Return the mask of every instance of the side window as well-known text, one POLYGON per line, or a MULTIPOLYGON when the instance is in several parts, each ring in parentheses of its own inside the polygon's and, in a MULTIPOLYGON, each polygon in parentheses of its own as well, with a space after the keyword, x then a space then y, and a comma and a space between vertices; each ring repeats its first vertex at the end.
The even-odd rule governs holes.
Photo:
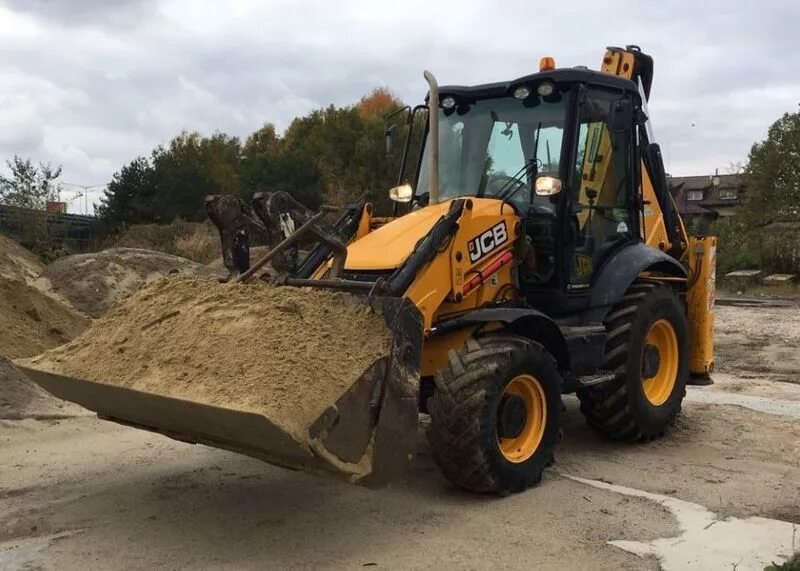
MULTIPOLYGON (((444 124, 440 130, 440 139, 439 143, 440 153, 440 159, 444 164, 459 165, 462 163, 464 126, 463 121, 457 121, 450 124, 444 124)), ((460 179, 461 173, 461 169, 440 169, 440 196, 447 198, 458 195, 458 190, 465 182, 460 179)))
POLYGON ((574 246, 570 274, 571 287, 588 287, 596 271, 616 249, 634 239, 632 213, 632 201, 633 183, 630 165, 630 130, 622 133, 610 132, 608 122, 614 102, 619 98, 619 94, 590 91, 580 110, 580 116, 575 179, 578 183, 571 189, 572 215, 571 221, 574 246))

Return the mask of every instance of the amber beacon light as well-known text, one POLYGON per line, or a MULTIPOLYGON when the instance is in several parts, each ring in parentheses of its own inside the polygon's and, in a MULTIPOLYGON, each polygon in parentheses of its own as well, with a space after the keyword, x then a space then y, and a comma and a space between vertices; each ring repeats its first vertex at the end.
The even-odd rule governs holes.
POLYGON ((539 71, 547 71, 555 69, 556 65, 554 58, 550 56, 545 56, 540 59, 539 67, 539 71))

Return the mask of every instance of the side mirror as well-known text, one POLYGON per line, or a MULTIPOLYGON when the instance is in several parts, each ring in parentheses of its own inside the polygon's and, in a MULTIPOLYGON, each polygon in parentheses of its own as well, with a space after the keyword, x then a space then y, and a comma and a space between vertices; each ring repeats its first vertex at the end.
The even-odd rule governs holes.
POLYGON ((608 127, 611 132, 618 133, 626 132, 632 128, 633 124, 633 107, 630 99, 620 99, 613 103, 610 115, 608 121, 608 127))
POLYGON ((387 155, 392 153, 395 147, 397 138, 398 130, 398 125, 394 124, 385 129, 386 147, 386 153, 387 155))
POLYGON ((389 191, 389 196, 391 200, 402 203, 406 203, 411 201, 413 197, 413 189, 410 184, 406 183, 392 188, 389 191))

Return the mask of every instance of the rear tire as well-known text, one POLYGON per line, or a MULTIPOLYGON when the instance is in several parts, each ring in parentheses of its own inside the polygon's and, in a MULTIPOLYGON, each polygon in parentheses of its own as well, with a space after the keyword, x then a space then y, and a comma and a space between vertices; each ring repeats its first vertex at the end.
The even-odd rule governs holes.
POLYGON ((688 376, 689 345, 687 321, 683 304, 670 286, 645 282, 635 282, 620 302, 611 311, 605 321, 608 336, 604 369, 616 372, 614 380, 600 386, 583 388, 577 391, 581 410, 590 425, 604 436, 613 440, 644 441, 660 437, 680 412, 688 376))
POLYGON ((449 352, 450 364, 435 375, 435 392, 428 403, 431 421, 427 434, 435 461, 445 476, 456 486, 474 492, 504 495, 524 490, 539 483, 544 469, 553 462, 553 451, 558 439, 561 408, 561 378, 554 359, 540 344, 525 338, 507 335, 489 335, 469 340, 463 349, 449 352))

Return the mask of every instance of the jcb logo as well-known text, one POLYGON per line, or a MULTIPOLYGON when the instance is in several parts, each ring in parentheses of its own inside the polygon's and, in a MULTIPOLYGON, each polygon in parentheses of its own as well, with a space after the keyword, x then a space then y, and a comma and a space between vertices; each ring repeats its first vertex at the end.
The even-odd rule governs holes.
POLYGON ((469 241, 468 244, 469 258, 471 262, 475 262, 508 241, 508 234, 505 221, 503 221, 469 241))

